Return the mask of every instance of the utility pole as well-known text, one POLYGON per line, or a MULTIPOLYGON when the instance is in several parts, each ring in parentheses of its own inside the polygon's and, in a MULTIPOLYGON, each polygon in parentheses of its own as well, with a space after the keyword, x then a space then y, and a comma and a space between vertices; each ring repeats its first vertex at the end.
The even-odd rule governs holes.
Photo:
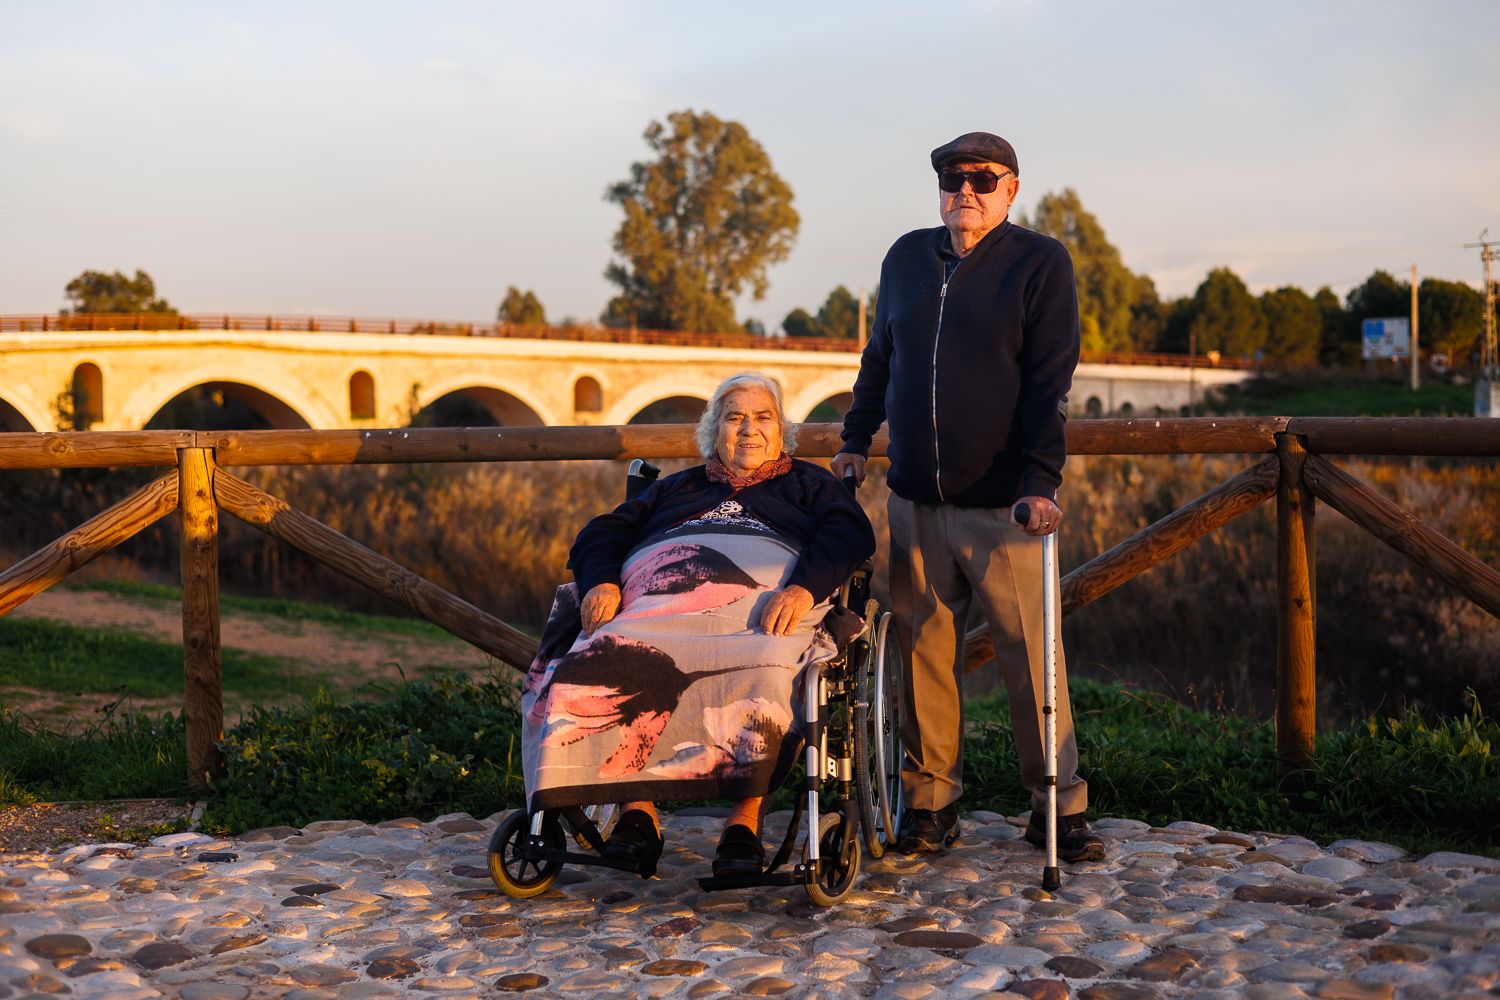
POLYGON ((1411 268, 1410 338, 1410 389, 1415 392, 1420 388, 1419 359, 1419 322, 1417 266, 1414 262, 1411 268))
POLYGON ((1195 370, 1196 352, 1196 338, 1195 325, 1190 323, 1189 334, 1189 393, 1189 416, 1196 416, 1196 374, 1195 370))
POLYGON ((1495 305, 1495 285, 1491 266, 1500 254, 1500 241, 1486 241, 1487 228, 1479 233, 1479 242, 1464 244, 1464 248, 1480 248, 1484 269, 1484 330, 1481 357, 1481 376, 1476 382, 1476 416, 1500 417, 1500 352, 1497 348, 1495 305))
POLYGON ((865 289, 861 288, 859 292, 858 309, 858 343, 862 352, 867 342, 867 302, 865 289))

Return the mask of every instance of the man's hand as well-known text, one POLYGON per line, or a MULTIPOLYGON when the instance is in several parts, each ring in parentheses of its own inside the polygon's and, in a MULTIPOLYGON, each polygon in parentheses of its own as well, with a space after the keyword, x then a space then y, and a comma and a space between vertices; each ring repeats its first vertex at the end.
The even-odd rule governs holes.
MULTIPOLYGON (((1022 527, 1026 534, 1040 536, 1055 532, 1063 516, 1061 509, 1050 499, 1037 496, 1022 497, 1015 506, 1025 504, 1030 507, 1031 514, 1030 520, 1022 527)), ((1013 505, 1011 514, 1013 521, 1015 517, 1013 505)))
POLYGON ((584 635, 591 635, 597 628, 613 619, 618 612, 621 602, 621 591, 617 585, 610 583, 601 583, 592 588, 585 596, 580 606, 580 614, 584 635))
POLYGON ((865 474, 866 457, 850 452, 841 452, 834 456, 831 462, 831 468, 834 475, 841 480, 852 474, 858 484, 864 484, 865 474))
POLYGON ((798 585, 790 585, 772 593, 762 609, 761 622, 763 630, 770 635, 789 635, 816 602, 810 592, 798 585))

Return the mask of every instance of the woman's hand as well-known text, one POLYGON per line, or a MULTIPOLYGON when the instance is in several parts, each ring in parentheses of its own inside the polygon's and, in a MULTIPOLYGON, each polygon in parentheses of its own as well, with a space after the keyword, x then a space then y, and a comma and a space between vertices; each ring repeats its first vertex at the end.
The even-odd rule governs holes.
POLYGON ((816 602, 809 591, 798 585, 790 585, 772 593, 763 607, 761 618, 762 629, 769 635, 789 635, 816 602))
POLYGON ((617 585, 610 583, 601 583, 590 589, 581 603, 580 614, 584 635, 591 635, 600 626, 612 620, 618 612, 621 602, 621 591, 617 585))

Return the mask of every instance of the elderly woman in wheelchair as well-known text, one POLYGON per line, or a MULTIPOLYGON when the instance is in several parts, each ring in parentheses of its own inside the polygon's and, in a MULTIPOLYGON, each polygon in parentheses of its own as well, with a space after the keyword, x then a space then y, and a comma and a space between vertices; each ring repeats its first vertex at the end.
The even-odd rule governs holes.
MULTIPOLYGON (((846 649, 822 622, 852 573, 867 563, 876 545, 870 524, 848 489, 821 467, 790 458, 796 429, 785 421, 778 385, 765 376, 749 372, 726 380, 714 394, 698 426, 697 443, 706 463, 666 477, 584 527, 570 552, 576 586, 561 588, 522 694, 523 756, 529 817, 508 819, 491 843, 491 869, 504 889, 518 896, 549 885, 561 860, 586 860, 563 851, 559 816, 598 851, 588 862, 650 876, 664 848, 655 803, 664 800, 730 799, 733 804, 715 854, 711 889, 755 883, 767 866, 759 825, 766 797, 789 774, 804 740, 827 749, 820 721, 794 718, 824 711, 804 688, 804 678, 815 675, 819 692, 827 692, 822 665, 843 661, 846 649), (581 807, 617 802, 621 809, 606 840, 585 817, 581 807)), ((869 624, 846 614, 859 634, 869 636, 869 624)), ((791 834, 776 863, 785 859, 791 834)))

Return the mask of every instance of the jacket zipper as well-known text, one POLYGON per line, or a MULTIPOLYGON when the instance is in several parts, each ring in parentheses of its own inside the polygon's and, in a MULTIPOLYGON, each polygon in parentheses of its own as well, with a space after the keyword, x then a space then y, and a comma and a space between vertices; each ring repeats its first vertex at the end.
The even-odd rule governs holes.
POLYGON ((940 292, 940 304, 932 358, 931 403, 931 413, 934 444, 935 474, 935 483, 940 503, 946 501, 941 484, 941 464, 938 434, 937 390, 938 356, 942 322, 948 288, 959 262, 954 261, 951 271, 944 263, 944 277, 940 292))

